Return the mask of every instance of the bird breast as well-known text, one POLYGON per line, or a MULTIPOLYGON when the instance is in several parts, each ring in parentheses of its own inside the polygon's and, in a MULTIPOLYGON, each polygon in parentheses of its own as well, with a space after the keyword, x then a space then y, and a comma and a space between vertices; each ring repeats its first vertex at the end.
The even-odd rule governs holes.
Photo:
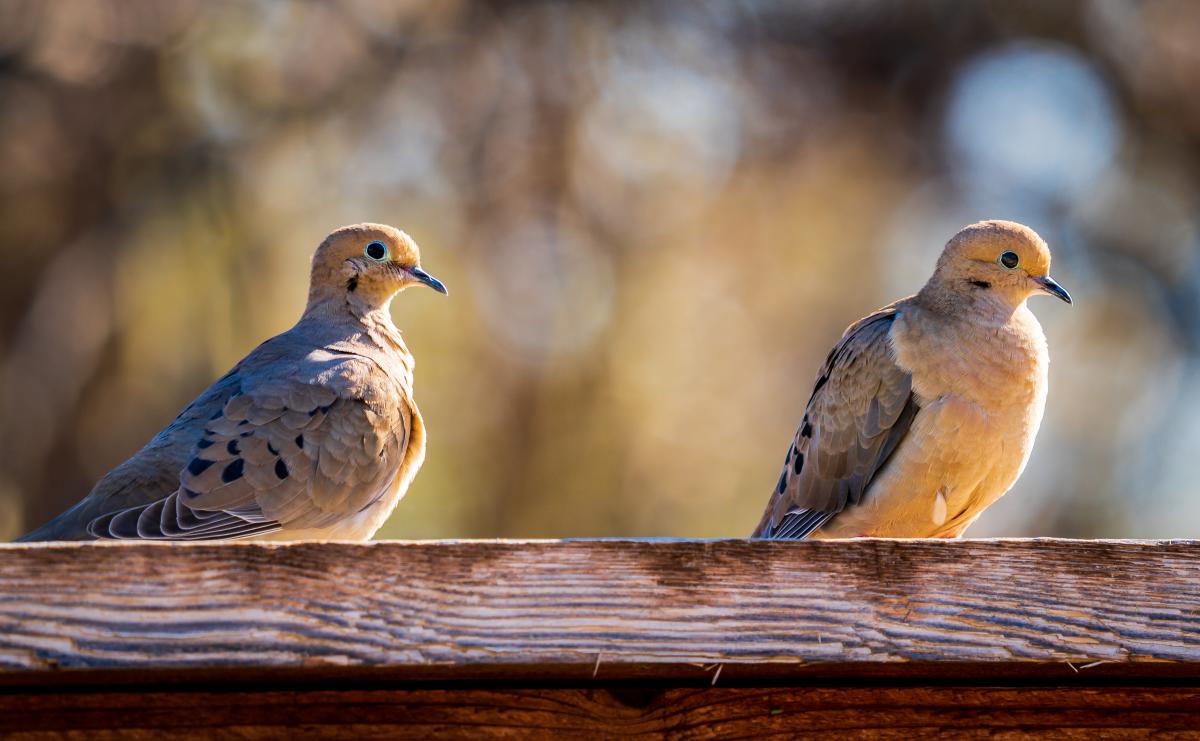
POLYGON ((1002 324, 977 322, 968 317, 942 317, 914 305, 899 315, 890 332, 897 363, 912 374, 914 391, 923 406, 939 398, 952 396, 979 406, 989 416, 1025 416, 1036 409, 1039 422, 1045 399, 1048 358, 1046 341, 1040 325, 1028 309, 1022 306, 1002 324))

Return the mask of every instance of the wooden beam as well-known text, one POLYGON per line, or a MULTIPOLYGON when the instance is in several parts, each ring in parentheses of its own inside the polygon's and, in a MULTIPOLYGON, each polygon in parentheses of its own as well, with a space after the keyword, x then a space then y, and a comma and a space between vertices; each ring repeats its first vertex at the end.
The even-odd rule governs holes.
POLYGON ((876 738, 910 741, 916 737, 1025 739, 1038 733, 1061 739, 1197 739, 1197 692, 1173 687, 1082 687, 1066 693, 1059 688, 921 687, 614 688, 602 686, 587 688, 444 688, 278 690, 207 688, 188 693, 155 691, 136 694, 112 692, 0 696, 0 735, 6 738, 207 739, 343 738, 348 739, 625 739, 876 738))
POLYGON ((1108 541, 615 541, 250 544, 56 544, 0 546, 0 736, 7 738, 429 738, 747 738, 774 734, 791 738, 1021 737, 1038 732, 1061 738, 1200 738, 1200 543, 1108 541))
POLYGON ((602 540, 257 544, 53 544, 0 546, 0 685, 31 685, 43 681, 121 681, 121 672, 173 673, 228 668, 301 672, 300 676, 372 670, 395 680, 503 680, 676 679, 682 681, 770 681, 817 676, 938 677, 1200 677, 1200 542, 1021 540, 799 542, 602 540))

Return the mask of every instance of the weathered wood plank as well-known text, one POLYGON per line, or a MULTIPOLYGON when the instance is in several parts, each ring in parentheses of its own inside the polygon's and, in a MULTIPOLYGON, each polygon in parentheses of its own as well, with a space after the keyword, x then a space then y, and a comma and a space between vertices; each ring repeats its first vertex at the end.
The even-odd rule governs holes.
POLYGON ((915 737, 1017 739, 1029 737, 1075 739, 1117 738, 1200 739, 1195 713, 1200 694, 1195 688, 1093 687, 1076 689, 968 687, 907 687, 635 688, 464 688, 319 691, 224 691, 70 694, 0 697, 0 734, 11 739, 258 739, 453 739, 472 738, 569 739, 617 738, 646 739, 844 738, 911 739, 915 737))
POLYGON ((712 675, 720 664, 726 680, 857 666, 920 666, 926 663, 1036 669, 1060 677, 1079 670, 1118 676, 1166 674, 1200 676, 1200 542, 1066 541, 1059 540, 799 542, 606 540, 172 545, 156 543, 0 546, 0 682, 62 668, 167 669, 214 667, 379 667, 407 676, 462 676, 520 666, 523 676, 591 677, 712 675))

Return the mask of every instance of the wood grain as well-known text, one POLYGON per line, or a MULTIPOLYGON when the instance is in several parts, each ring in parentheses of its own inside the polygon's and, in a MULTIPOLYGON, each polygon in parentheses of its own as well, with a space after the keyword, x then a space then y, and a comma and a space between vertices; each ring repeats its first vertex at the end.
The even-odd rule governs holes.
POLYGON ((956 667, 976 667, 1003 677, 1015 668, 1058 679, 1074 676, 1200 676, 1200 543, 1068 540, 924 541, 867 540, 798 542, 605 540, 260 544, 45 544, 0 546, 0 683, 16 686, 40 676, 60 682, 89 675, 56 670, 193 670, 218 668, 385 669, 395 678, 503 677, 510 666, 522 678, 610 679, 655 676, 706 682, 721 668, 720 682, 821 674, 832 677, 850 667, 917 667, 918 674, 952 676, 956 667))
POLYGON ((639 739, 868 738, 908 740, 915 738, 1022 739, 1036 734, 1040 738, 1200 739, 1195 713, 1200 695, 1194 688, 1101 687, 1076 689, 965 687, 644 688, 591 688, 325 690, 61 694, 0 698, 0 734, 9 739, 298 739, 456 739, 473 738, 566 739, 622 738, 639 739))

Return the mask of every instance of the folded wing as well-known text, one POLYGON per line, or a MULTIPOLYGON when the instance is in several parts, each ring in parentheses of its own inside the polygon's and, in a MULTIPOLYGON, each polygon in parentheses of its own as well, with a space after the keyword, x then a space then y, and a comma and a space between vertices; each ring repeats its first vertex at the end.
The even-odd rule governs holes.
POLYGON ((911 376, 894 362, 888 333, 896 316, 896 308, 890 307, 869 316, 849 328, 831 352, 821 370, 768 507, 752 538, 795 539, 807 537, 849 506, 859 505, 868 486, 902 441, 918 409, 912 390, 911 376))
POLYGON ((406 393, 366 358, 318 349, 292 367, 275 367, 269 378, 244 373, 236 391, 198 434, 190 458, 179 473, 179 486, 172 494, 151 503, 103 515, 88 523, 88 532, 101 538, 188 540, 253 537, 284 529, 326 528, 363 511, 390 490, 404 466, 413 424, 412 405, 406 393))

